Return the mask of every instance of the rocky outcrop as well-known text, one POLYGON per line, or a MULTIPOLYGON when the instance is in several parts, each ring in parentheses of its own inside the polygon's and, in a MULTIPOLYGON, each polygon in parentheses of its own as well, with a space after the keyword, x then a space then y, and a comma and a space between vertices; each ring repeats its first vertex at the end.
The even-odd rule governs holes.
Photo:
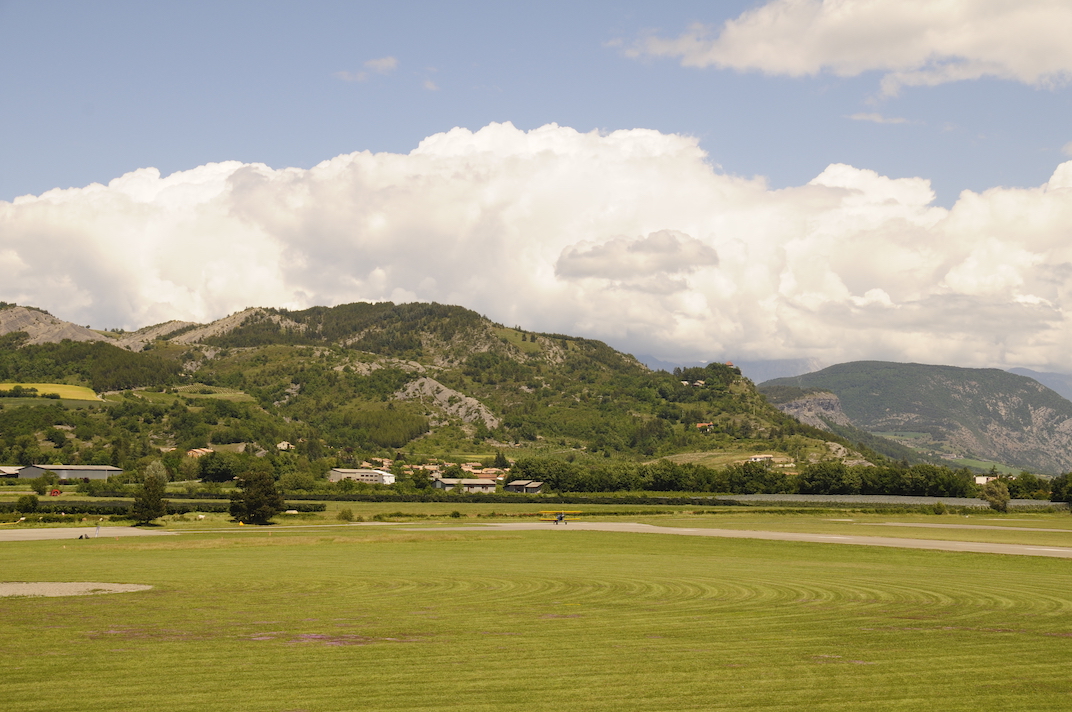
POLYGON ((829 421, 839 425, 851 426, 852 422, 842 410, 840 400, 835 394, 828 392, 813 392, 791 401, 777 405, 778 409, 804 423, 830 432, 829 421))
POLYGON ((117 345, 132 351, 139 352, 157 339, 165 338, 188 327, 197 326, 195 322, 173 320, 167 322, 143 328, 131 333, 121 335, 116 342, 117 345))
POLYGON ((224 335, 251 321, 257 322, 266 320, 274 322, 285 328, 305 331, 306 326, 278 314, 271 314, 265 309, 257 307, 244 310, 212 322, 208 324, 181 334, 171 339, 172 342, 182 344, 195 344, 206 338, 224 335))
POLYGON ((485 406, 479 401, 450 388, 429 377, 423 377, 411 382, 394 394, 394 397, 400 400, 418 400, 436 406, 451 416, 459 418, 465 422, 470 423, 481 421, 490 429, 497 428, 501 421, 485 406))
POLYGON ((27 344, 57 343, 66 339, 82 342, 91 341, 114 341, 109 338, 87 328, 57 318, 41 310, 20 306, 14 306, 0 310, 0 335, 16 332, 25 332, 28 336, 27 344))

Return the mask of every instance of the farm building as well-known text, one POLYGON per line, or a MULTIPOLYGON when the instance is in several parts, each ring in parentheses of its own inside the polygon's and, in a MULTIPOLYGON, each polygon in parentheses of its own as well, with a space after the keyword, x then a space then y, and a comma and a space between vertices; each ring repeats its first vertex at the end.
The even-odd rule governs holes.
POLYGON ((328 472, 328 480, 331 482, 338 482, 344 479, 349 479, 366 483, 390 485, 395 483, 396 479, 394 474, 382 470, 372 469, 356 469, 334 468, 328 472))
POLYGON ((102 480, 114 475, 122 474, 123 470, 119 468, 107 465, 72 465, 56 464, 54 465, 29 465, 20 469, 18 475, 19 479, 36 479, 48 471, 52 472, 60 479, 72 480, 81 479, 97 479, 102 480))
POLYGON ((437 478, 433 478, 433 485, 436 489, 449 490, 458 487, 462 488, 466 492, 495 492, 496 488, 496 483, 493 479, 471 478, 437 478))
POLYGON ((0 478, 15 478, 19 477, 19 473, 23 466, 0 466, 0 478))
POLYGON ((508 483, 504 486, 504 490, 508 492, 513 492, 531 494, 539 494, 542 490, 543 482, 539 481, 525 480, 515 480, 508 483))

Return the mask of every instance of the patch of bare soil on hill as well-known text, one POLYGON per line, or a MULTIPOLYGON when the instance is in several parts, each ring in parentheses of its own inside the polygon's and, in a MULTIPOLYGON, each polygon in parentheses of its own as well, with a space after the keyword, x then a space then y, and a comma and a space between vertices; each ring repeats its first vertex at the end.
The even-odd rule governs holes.
POLYGON ((90 595, 142 591, 152 589, 150 585, 105 583, 93 582, 0 582, 0 597, 53 597, 90 595))

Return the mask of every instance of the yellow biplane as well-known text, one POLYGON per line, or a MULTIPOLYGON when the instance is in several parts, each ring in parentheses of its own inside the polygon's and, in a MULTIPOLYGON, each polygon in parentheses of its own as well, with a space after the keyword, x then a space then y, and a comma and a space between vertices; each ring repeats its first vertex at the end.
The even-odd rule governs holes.
POLYGON ((578 515, 582 515, 582 511, 547 510, 539 512, 541 521, 553 521, 556 525, 560 523, 565 525, 570 521, 576 521, 578 515))

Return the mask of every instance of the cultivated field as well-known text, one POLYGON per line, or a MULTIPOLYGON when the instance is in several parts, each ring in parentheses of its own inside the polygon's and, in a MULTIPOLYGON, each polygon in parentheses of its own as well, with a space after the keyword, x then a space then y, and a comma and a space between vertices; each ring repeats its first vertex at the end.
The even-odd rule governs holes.
POLYGON ((49 393, 57 394, 61 399, 70 400, 96 401, 100 400, 94 391, 89 387, 47 383, 0 383, 0 390, 10 390, 17 385, 25 389, 32 388, 36 389, 39 396, 49 393))
MULTIPOLYGON (((1072 638, 1072 573, 1066 560, 799 543, 559 530, 522 532, 408 531, 399 527, 357 526, 299 530, 264 528, 136 538, 29 542, 0 544, 3 579, 10 581, 82 581, 153 585, 150 591, 79 597, 0 599, 0 650, 4 663, 0 694, 10 710, 534 710, 547 707, 571 710, 1066 710, 1072 705, 1072 684, 1066 672, 1072 638)), ((957 518, 935 517, 919 521, 955 522, 957 518)), ((880 534, 901 537, 906 527, 880 534)))

